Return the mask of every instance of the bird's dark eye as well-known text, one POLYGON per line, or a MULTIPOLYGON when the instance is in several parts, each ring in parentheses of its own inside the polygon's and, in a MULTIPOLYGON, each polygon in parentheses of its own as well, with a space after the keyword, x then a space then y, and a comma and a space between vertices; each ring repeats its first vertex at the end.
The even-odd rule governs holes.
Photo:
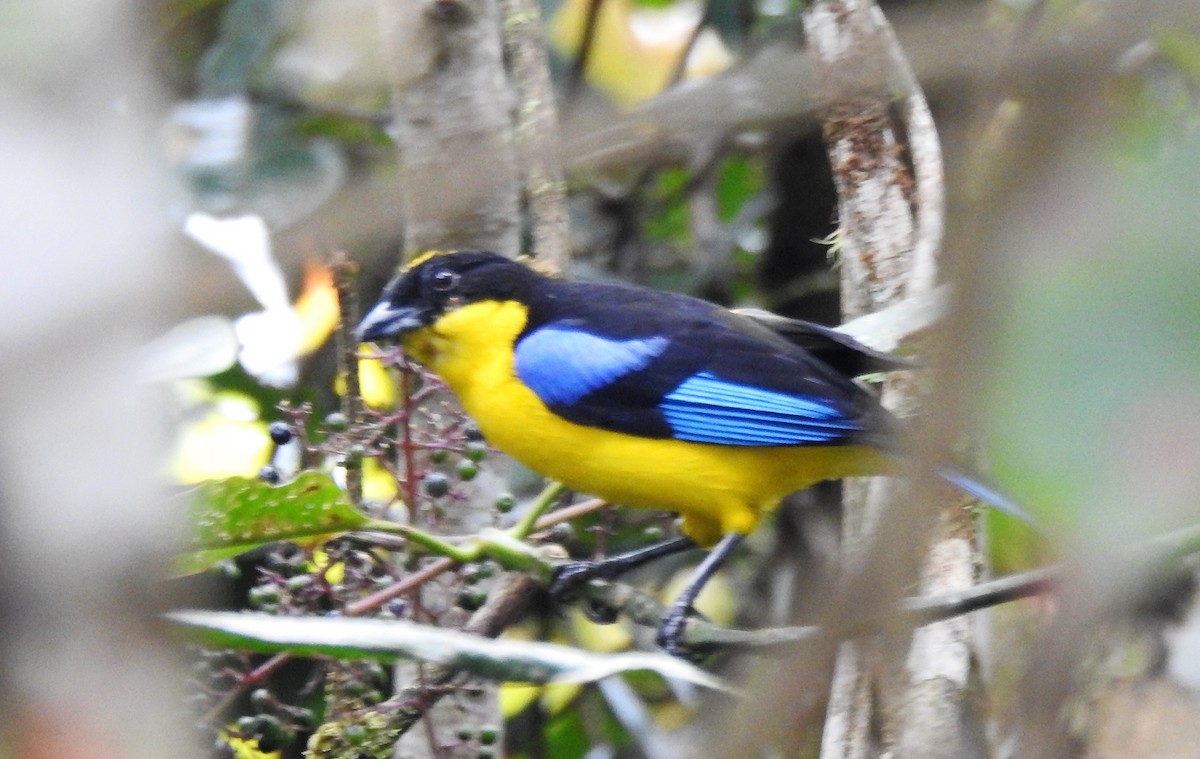
POLYGON ((447 292, 453 289, 458 283, 460 278, 458 273, 447 269, 441 269, 434 272, 431 277, 430 282, 432 289, 438 292, 447 292))

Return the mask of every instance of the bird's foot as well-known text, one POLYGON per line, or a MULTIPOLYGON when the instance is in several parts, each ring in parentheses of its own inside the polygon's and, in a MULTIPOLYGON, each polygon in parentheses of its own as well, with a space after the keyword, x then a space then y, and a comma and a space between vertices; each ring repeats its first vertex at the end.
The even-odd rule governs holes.
MULTIPOLYGON (((576 561, 560 565, 555 569, 548 592, 556 603, 570 602, 578 598, 583 587, 593 579, 612 579, 612 574, 601 562, 585 561, 576 561)), ((588 598, 582 607, 587 618, 597 624, 612 624, 618 619, 618 611, 606 604, 588 598)))
POLYGON ((703 657, 684 643, 683 636, 689 616, 693 613, 690 606, 673 606, 663 618, 659 626, 656 637, 656 644, 670 655, 695 663, 703 657))
POLYGON ((555 601, 565 602, 574 600, 587 582, 602 575, 602 571, 597 562, 589 561, 573 561, 559 565, 554 569, 549 588, 549 592, 555 601))
POLYGON ((698 664, 707 659, 712 652, 709 646, 703 644, 689 643, 684 640, 685 631, 689 620, 694 618, 707 621, 706 617, 693 609, 690 605, 681 605, 677 604, 668 611, 660 623, 656 637, 656 642, 666 653, 694 664, 698 664))

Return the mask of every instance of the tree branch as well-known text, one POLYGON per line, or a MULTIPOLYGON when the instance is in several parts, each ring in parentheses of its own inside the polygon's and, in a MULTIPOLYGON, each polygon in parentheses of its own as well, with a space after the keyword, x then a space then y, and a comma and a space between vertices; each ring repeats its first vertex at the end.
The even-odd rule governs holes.
MULTIPOLYGON (((822 641, 840 641, 867 635, 888 624, 900 623, 919 627, 950 619, 1005 603, 1050 592, 1065 571, 1063 567, 1055 566, 1013 575, 977 584, 970 588, 927 596, 910 597, 882 611, 857 613, 840 620, 837 627, 806 626, 743 630, 724 628, 697 617, 689 618, 683 639, 687 645, 702 650, 735 650, 762 655, 790 655, 797 645, 822 641)), ((588 599, 619 611, 637 625, 653 629, 658 626, 667 608, 653 597, 634 587, 617 582, 593 579, 582 591, 588 599)))

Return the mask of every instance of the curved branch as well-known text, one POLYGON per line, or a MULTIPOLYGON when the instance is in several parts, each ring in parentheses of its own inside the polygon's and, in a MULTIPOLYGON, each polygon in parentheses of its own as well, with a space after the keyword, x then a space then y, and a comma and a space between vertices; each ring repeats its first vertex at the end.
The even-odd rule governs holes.
POLYGON ((878 6, 871 6, 871 11, 888 57, 894 68, 896 86, 903 100, 902 113, 912 165, 914 187, 913 198, 915 229, 912 254, 913 260, 908 285, 910 294, 931 290, 937 282, 937 258, 944 235, 945 217, 944 167, 940 141, 923 89, 892 27, 878 6))

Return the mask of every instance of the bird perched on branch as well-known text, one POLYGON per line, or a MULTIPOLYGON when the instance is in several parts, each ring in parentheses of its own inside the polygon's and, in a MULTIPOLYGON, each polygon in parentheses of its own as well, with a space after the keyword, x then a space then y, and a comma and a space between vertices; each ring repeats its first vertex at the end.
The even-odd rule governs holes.
MULTIPOLYGON (((782 497, 823 480, 891 473, 899 463, 892 443, 894 420, 853 378, 862 374, 911 366, 900 359, 876 352, 831 329, 788 320, 787 337, 737 313, 694 298, 624 284, 568 281, 547 276, 519 263, 489 252, 432 252, 414 260, 389 285, 356 330, 359 341, 399 338, 406 352, 444 378, 491 444, 533 469, 572 488, 623 504, 680 513, 684 538, 600 563, 569 565, 555 579, 560 588, 590 576, 608 576, 649 559, 696 544, 713 548, 665 617, 657 640, 666 650, 681 655, 683 625, 703 584, 782 497)), ((938 474, 1005 511, 1025 518, 1018 506, 961 469, 946 466, 938 474)))

